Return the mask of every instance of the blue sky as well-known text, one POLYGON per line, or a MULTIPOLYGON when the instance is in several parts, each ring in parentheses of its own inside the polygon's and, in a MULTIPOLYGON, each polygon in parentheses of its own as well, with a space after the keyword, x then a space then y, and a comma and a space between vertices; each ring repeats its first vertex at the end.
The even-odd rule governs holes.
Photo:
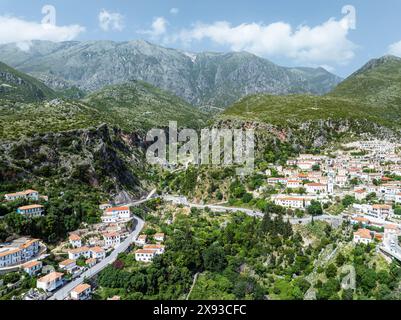
POLYGON ((401 20, 399 16, 401 9, 401 0, 352 0, 348 1, 332 0, 328 1, 314 0, 282 0, 278 1, 258 0, 205 0, 201 1, 165 0, 150 0, 146 1, 126 0, 71 0, 67 1, 55 0, 42 1, 36 0, 0 0, 0 43, 19 42, 24 50, 29 50, 29 40, 40 39, 57 41, 68 40, 109 40, 122 41, 140 39, 145 39, 158 44, 190 51, 214 51, 247 50, 281 65, 292 66, 323 66, 341 76, 347 76, 370 59, 390 52, 401 56, 401 20), (42 28, 40 24, 44 15, 40 12, 45 4, 53 5, 56 10, 56 28, 42 28), (342 13, 343 5, 352 5, 356 11, 355 30, 352 26, 353 20, 352 12, 342 13))

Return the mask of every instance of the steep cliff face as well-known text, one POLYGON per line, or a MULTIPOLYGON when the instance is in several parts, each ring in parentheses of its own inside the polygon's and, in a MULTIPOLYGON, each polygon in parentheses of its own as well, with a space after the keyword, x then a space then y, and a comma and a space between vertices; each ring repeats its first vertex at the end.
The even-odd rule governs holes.
POLYGON ((283 151, 282 149, 290 149, 291 152, 308 152, 320 149, 329 148, 339 143, 350 141, 354 139, 361 139, 374 137, 385 140, 396 140, 400 138, 401 132, 366 120, 329 120, 321 120, 298 122, 281 126, 252 120, 234 119, 219 119, 213 126, 220 128, 253 129, 255 132, 255 145, 256 157, 263 158, 263 155, 268 151, 279 153, 283 151))
POLYGON ((118 129, 110 128, 106 125, 102 125, 97 128, 67 131, 56 133, 47 133, 25 138, 18 141, 0 143, 0 178, 4 189, 9 184, 18 184, 25 185, 31 182, 45 186, 51 184, 56 184, 60 185, 72 183, 87 185, 109 194, 117 195, 126 191, 130 194, 138 194, 142 192, 142 179, 146 164, 143 160, 143 151, 141 138, 134 133, 129 135, 123 133, 118 129))

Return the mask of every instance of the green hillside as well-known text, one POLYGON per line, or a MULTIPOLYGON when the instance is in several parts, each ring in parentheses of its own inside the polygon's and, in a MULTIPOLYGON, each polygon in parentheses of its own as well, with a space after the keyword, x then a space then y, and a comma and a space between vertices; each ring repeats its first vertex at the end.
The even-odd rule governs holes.
POLYGON ((371 61, 340 84, 329 94, 322 96, 300 95, 276 96, 261 94, 246 97, 233 105, 222 114, 221 118, 237 118, 261 121, 278 125, 284 125, 290 123, 304 122, 312 120, 324 120, 328 119, 339 120, 366 120, 392 128, 400 128, 401 108, 401 59, 391 56, 386 56, 371 61))
POLYGON ((26 102, 32 102, 39 101, 55 97, 56 95, 54 91, 42 83, 38 80, 30 76, 16 70, 10 67, 5 64, 0 62, 0 99, 4 99, 13 101, 26 102))
POLYGON ((346 97, 356 99, 383 106, 390 106, 397 107, 401 106, 401 58, 393 56, 385 56, 378 59, 374 59, 369 62, 359 70, 352 75, 337 86, 329 95, 333 97, 346 97))
POLYGON ((223 118, 236 118, 259 121, 270 123, 277 125, 295 124, 301 122, 330 119, 337 120, 367 120, 391 127, 398 125, 395 117, 400 117, 401 115, 387 107, 377 107, 373 105, 351 99, 339 98, 327 96, 323 97, 304 95, 276 96, 265 95, 252 95, 241 100, 226 110, 221 116, 223 118))
POLYGON ((87 128, 91 126, 95 126, 105 122, 105 118, 103 114, 97 110, 87 106, 79 102, 75 102, 57 99, 48 102, 26 103, 16 103, 6 102, 0 103, 0 140, 4 139, 9 140, 15 140, 27 136, 32 136, 38 133, 53 132, 58 132, 67 130, 87 128))
POLYGON ((138 81, 134 81, 119 85, 110 86, 88 96, 84 101, 106 116, 108 120, 126 130, 131 130, 140 128, 147 129, 155 127, 167 126, 169 121, 177 121, 179 127, 200 128, 206 124, 207 114, 203 113, 178 97, 144 82, 138 81))

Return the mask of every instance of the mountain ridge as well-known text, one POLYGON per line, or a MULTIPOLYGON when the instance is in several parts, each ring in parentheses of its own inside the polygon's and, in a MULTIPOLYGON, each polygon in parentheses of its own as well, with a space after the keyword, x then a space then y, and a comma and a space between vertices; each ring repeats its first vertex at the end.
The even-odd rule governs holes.
POLYGON ((133 80, 141 80, 177 95, 196 106, 226 107, 245 95, 261 92, 276 94, 304 93, 325 94, 342 79, 322 69, 281 67, 267 60, 246 52, 211 53, 207 52, 193 53, 155 45, 147 41, 139 40, 125 42, 103 41, 88 41, 82 42, 74 41, 58 43, 33 41, 30 51, 21 52, 14 44, 0 45, 0 59, 22 71, 40 79, 53 88, 62 89, 75 86, 85 91, 94 92, 107 85, 111 85, 133 80))

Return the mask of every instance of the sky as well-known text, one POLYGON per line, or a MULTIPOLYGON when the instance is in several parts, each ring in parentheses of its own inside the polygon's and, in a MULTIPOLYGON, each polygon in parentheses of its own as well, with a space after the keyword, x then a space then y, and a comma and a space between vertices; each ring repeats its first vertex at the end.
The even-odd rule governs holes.
POLYGON ((143 39, 162 46, 176 48, 190 52, 211 51, 248 51, 283 66, 305 66, 316 67, 321 66, 344 78, 359 68, 369 60, 387 54, 401 55, 401 0, 329 0, 325 1, 319 0, 201 0, 149 0, 145 1, 131 0, 46 0, 0 0, 0 44, 14 42, 22 50, 29 50, 31 40, 69 41, 74 40, 102 40, 125 41, 143 39))

